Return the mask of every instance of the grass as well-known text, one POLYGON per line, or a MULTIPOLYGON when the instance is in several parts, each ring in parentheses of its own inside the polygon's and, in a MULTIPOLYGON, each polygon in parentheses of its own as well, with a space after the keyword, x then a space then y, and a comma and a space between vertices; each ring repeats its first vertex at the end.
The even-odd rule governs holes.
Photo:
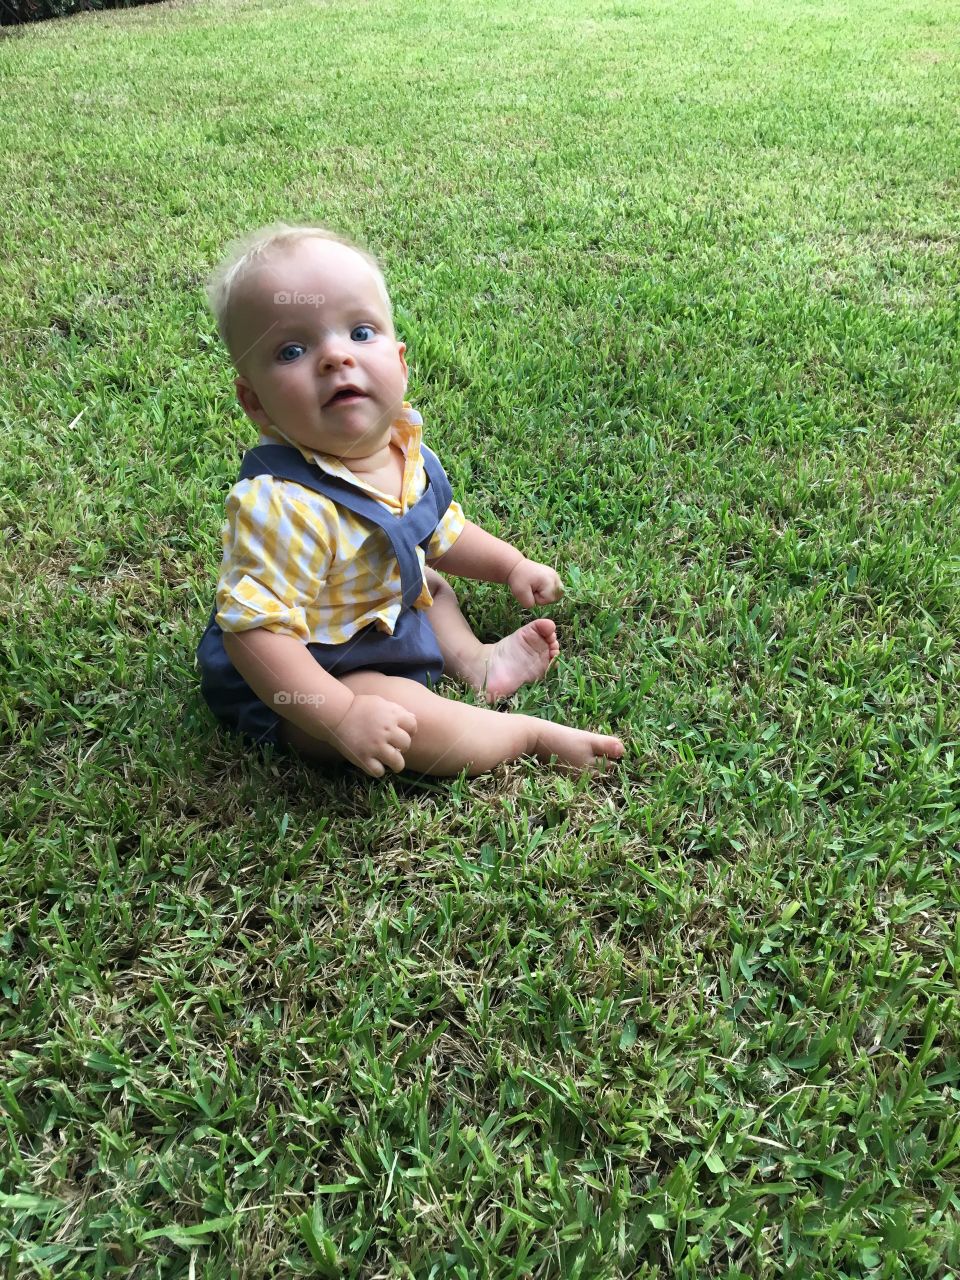
MULTIPOLYGON (((543 6, 196 0, 6 30, 0 43, 2 258, 2 816, 0 1275, 10 1277, 450 1277, 459 1280, 739 1277, 947 1277, 960 1275, 958 653, 958 49, 957 12, 947 3, 616 2, 543 6), (553 608, 564 651, 546 682, 518 694, 516 708, 621 733, 631 749, 604 779, 572 781, 526 760, 474 781, 316 773, 278 754, 255 758, 218 733, 199 697, 192 655, 213 593, 223 501, 250 435, 199 287, 230 236, 275 218, 330 222, 383 258, 413 370, 411 393, 469 517, 558 568, 569 591, 553 608)), ((464 610, 485 637, 519 626, 523 614, 502 587, 459 582, 464 610)))

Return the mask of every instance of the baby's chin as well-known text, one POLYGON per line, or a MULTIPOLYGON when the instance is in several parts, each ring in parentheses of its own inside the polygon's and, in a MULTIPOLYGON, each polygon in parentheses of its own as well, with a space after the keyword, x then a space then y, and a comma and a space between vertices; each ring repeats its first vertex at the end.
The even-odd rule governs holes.
POLYGON ((300 426, 281 429, 282 434, 293 443, 307 450, 336 457, 349 457, 359 458, 381 450, 391 435, 391 421, 377 414, 378 421, 371 422, 360 414, 340 413, 335 422, 325 422, 312 429, 305 430, 300 426))

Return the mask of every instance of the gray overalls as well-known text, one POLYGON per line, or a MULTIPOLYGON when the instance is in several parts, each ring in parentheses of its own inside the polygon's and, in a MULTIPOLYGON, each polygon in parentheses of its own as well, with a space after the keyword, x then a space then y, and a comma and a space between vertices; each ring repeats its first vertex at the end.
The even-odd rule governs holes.
MULTIPOLYGON (((281 445, 260 445, 246 452, 238 480, 266 474, 303 485, 385 531, 401 569, 402 606, 392 635, 379 630, 373 621, 341 644, 310 643, 306 647, 324 669, 337 678, 358 669, 373 669, 383 673, 413 679, 428 687, 438 682, 443 672, 443 659, 425 609, 413 607, 422 590, 422 574, 415 546, 426 546, 452 500, 451 486, 436 455, 424 445, 420 445, 428 484, 421 498, 402 515, 396 516, 368 494, 345 479, 330 475, 305 459, 297 448, 281 445)), ((229 729, 259 743, 279 744, 280 715, 262 702, 236 670, 225 651, 215 606, 196 652, 201 672, 201 691, 217 719, 229 729)))

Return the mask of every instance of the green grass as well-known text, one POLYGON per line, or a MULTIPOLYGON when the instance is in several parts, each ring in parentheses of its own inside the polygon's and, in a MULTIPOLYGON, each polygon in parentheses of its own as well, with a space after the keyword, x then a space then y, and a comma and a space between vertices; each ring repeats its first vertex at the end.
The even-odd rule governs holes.
MULTIPOLYGON (((557 1, 545 6, 198 0, 35 25, 0 40, 0 160, 8 212, 0 229, 2 732, 0 1277, 269 1277, 540 1278, 939 1277, 960 1275, 960 965, 958 310, 958 14, 951 4, 557 1), (517 709, 618 732, 630 743, 626 762, 601 780, 573 782, 526 760, 474 781, 316 773, 282 756, 250 757, 217 731, 199 697, 192 654, 213 594, 223 500, 254 431, 239 411, 199 283, 230 237, 274 218, 328 222, 369 245, 384 261, 413 372, 411 395, 470 518, 559 569, 569 593, 553 608, 564 651, 548 679, 515 698, 517 709)), ((463 609, 485 637, 517 627, 524 615, 503 587, 460 582, 463 609)))

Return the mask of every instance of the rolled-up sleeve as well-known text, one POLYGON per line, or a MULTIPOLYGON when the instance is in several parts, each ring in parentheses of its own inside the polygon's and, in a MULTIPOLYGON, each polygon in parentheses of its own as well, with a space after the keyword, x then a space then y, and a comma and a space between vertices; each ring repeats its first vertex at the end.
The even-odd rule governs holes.
POLYGON ((310 639, 305 611, 314 605, 332 562, 336 513, 328 513, 326 500, 292 483, 278 481, 269 476, 259 476, 236 484, 228 496, 222 534, 223 556, 216 600, 216 620, 224 632, 239 632, 259 628, 293 636, 307 643, 310 639))
POLYGON ((438 559, 448 551, 455 543, 464 529, 466 522, 462 509, 456 501, 452 501, 437 526, 427 546, 426 557, 428 562, 438 559))

